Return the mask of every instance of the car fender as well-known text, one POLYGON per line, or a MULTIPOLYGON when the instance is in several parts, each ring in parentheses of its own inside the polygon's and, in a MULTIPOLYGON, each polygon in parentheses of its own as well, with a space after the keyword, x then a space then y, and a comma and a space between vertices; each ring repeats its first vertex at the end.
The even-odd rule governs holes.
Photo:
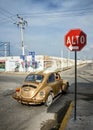
POLYGON ((65 91, 68 89, 68 82, 65 80, 63 80, 62 86, 62 90, 65 91))
MULTIPOLYGON (((47 86, 43 89, 41 90, 45 92, 45 101, 47 97, 48 97, 49 93, 53 93, 53 89, 49 86, 47 86)), ((54 98, 54 95, 53 96, 54 98)))

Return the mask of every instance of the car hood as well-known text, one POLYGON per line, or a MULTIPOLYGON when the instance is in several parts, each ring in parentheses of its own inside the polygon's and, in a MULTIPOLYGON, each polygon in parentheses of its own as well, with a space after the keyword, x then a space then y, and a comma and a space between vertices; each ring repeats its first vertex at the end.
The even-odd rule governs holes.
POLYGON ((26 84, 23 84, 22 88, 21 86, 21 96, 24 98, 33 98, 39 91, 41 87, 41 84, 33 83, 29 83, 31 84, 24 83, 26 84))

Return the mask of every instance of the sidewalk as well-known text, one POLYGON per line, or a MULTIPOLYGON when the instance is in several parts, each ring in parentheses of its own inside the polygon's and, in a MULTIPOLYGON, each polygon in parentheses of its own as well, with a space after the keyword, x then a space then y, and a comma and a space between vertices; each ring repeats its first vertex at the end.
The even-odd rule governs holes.
POLYGON ((60 128, 59 130, 93 130, 93 100, 89 101, 83 100, 78 100, 77 103, 76 116, 76 120, 74 120, 74 108, 73 104, 71 104, 64 118, 60 128))

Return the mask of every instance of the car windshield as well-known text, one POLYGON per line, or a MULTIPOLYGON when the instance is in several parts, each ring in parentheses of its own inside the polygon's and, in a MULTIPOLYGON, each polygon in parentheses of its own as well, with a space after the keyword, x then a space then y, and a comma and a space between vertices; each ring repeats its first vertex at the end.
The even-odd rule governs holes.
POLYGON ((42 81, 44 77, 43 75, 33 74, 31 74, 27 76, 25 80, 25 82, 29 82, 27 81, 31 82, 35 82, 39 83, 42 82, 42 81))

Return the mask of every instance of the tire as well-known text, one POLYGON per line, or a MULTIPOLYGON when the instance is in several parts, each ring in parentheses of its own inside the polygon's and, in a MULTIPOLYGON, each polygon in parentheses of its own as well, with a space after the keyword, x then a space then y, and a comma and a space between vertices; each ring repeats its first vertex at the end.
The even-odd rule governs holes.
POLYGON ((62 94, 62 87, 60 87, 59 93, 62 94))
POLYGON ((48 107, 52 104, 53 100, 53 94, 51 93, 50 92, 45 103, 46 106, 48 107))
POLYGON ((65 86, 63 83, 62 88, 62 94, 66 94, 66 90, 64 90, 65 86))
MULTIPOLYGON (((62 93, 65 94, 66 94, 69 86, 69 82, 67 82, 66 89, 64 92, 64 88, 63 90, 62 88, 62 93)), ((63 88, 65 87, 64 83, 62 87, 63 88)))
POLYGON ((67 89, 70 87, 69 82, 67 82, 67 89))

